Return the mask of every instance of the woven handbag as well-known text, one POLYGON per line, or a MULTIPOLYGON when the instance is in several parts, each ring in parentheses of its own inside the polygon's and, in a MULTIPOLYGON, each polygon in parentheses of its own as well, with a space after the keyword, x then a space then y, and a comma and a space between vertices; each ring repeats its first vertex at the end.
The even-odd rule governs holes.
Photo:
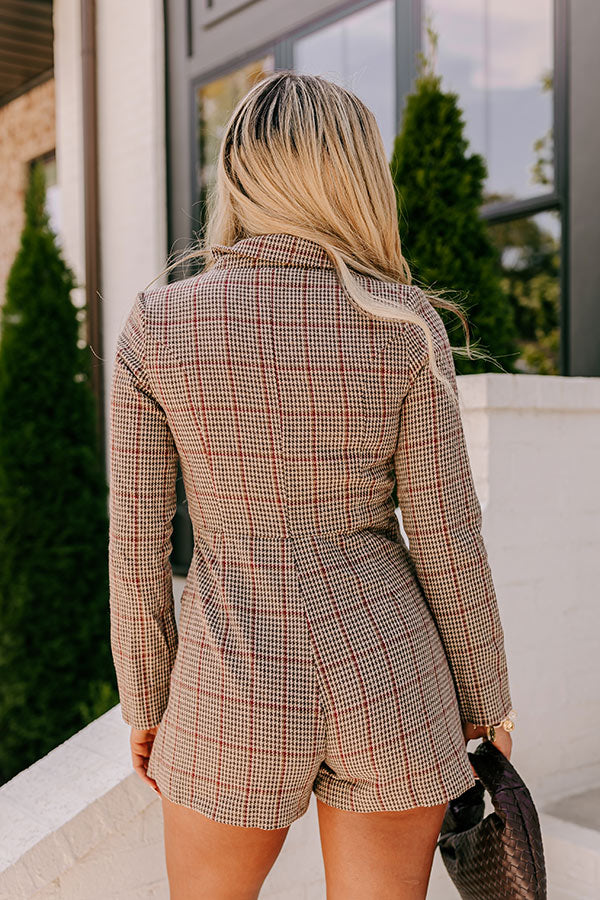
POLYGON ((529 791, 510 761, 491 741, 484 740, 469 757, 477 777, 476 784, 449 803, 437 843, 447 872, 463 900, 547 900, 547 883, 541 829, 536 809, 529 791), (486 788, 490 795, 494 810, 484 818, 486 788))

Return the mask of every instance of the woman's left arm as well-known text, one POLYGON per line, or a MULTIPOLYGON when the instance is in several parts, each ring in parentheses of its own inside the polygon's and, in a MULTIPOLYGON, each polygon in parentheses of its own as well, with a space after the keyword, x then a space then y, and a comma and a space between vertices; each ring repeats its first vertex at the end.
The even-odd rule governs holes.
POLYGON ((177 630, 174 612, 172 574, 170 562, 172 522, 176 507, 177 449, 163 409, 153 395, 147 372, 145 346, 146 329, 144 292, 139 292, 119 335, 113 373, 110 403, 109 583, 110 587, 111 643, 124 721, 137 729, 149 729, 159 724, 167 704, 171 671, 177 648, 177 630))

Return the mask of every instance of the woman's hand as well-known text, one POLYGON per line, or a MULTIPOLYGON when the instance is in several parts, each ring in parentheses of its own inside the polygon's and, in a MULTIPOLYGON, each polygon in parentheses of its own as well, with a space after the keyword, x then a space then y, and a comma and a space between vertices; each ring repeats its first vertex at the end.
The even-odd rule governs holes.
POLYGON ((156 782, 147 775, 147 769, 152 747, 159 726, 157 726, 147 729, 138 729, 131 727, 130 744, 133 767, 136 773, 160 795, 160 791, 156 782))
MULTIPOLYGON (((495 728, 494 746, 510 760, 512 749, 512 737, 511 733, 500 727, 495 728)), ((473 723, 462 721, 463 734, 465 738, 465 744, 474 739, 482 737, 484 740, 488 740, 485 726, 481 725, 475 726, 473 723)), ((476 776, 476 773, 472 765, 470 766, 476 776)))

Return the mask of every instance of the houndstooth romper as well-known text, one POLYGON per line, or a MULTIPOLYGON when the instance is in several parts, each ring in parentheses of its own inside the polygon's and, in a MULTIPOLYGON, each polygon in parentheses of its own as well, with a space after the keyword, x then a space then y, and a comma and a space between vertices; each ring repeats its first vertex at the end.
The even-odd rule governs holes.
MULTIPOLYGON (((374 320, 355 306, 341 288, 333 265, 318 243, 286 234, 267 234, 212 247, 213 263, 197 276, 138 293, 119 336, 111 391, 110 568, 111 640, 124 721, 139 728, 159 725, 148 769, 165 797, 222 823, 267 829, 285 827, 305 813, 313 791, 326 804, 352 811, 399 810, 447 802, 475 783, 462 734, 461 717, 477 724, 500 721, 511 708, 504 640, 459 411, 430 372, 425 334, 416 324, 374 320), (194 535, 193 554, 176 625, 169 557, 179 461, 194 535), (395 510, 397 497, 410 549, 404 544, 395 510)), ((418 287, 386 283, 357 272, 359 282, 376 296, 420 313, 432 328, 438 365, 456 387, 453 359, 442 319, 418 287)))

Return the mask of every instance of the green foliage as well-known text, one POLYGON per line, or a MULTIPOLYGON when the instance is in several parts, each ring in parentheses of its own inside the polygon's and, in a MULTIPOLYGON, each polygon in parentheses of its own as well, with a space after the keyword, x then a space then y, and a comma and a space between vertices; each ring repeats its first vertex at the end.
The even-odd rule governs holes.
MULTIPOLYGON (((401 131, 396 138, 390 166, 397 194, 400 236, 415 282, 423 286, 459 292, 457 298, 450 293, 449 299, 458 299, 467 311, 471 340, 496 359, 501 369, 489 361, 456 357, 456 371, 461 374, 489 371, 515 371, 514 365, 518 354, 515 314, 502 285, 500 255, 479 212, 483 199, 483 187, 487 172, 485 161, 480 154, 468 154, 468 143, 464 135, 464 124, 456 93, 443 92, 440 77, 434 74, 431 64, 421 55, 421 65, 414 92, 407 97, 401 131)), ((464 344, 462 324, 454 313, 438 308, 453 344, 464 344)), ((435 38, 430 29, 430 37, 435 46, 435 38)))
MULTIPOLYGON (((549 189, 552 187, 554 179, 554 130, 552 124, 545 134, 534 142, 533 149, 536 155, 536 159, 532 169, 532 179, 534 183, 539 184, 549 189)), ((554 89, 554 80, 553 71, 550 70, 542 74, 540 88, 542 93, 551 93, 554 89)))
POLYGON ((520 352, 518 371, 531 374, 560 375, 560 283, 559 279, 560 259, 559 243, 554 235, 539 224, 535 216, 494 225, 490 230, 492 237, 503 258, 503 286, 515 310, 520 352))
POLYGON ((0 734, 0 780, 6 781, 118 701, 109 645, 107 545, 108 540, 107 485, 97 432, 94 395, 91 388, 89 351, 78 346, 79 318, 70 297, 75 281, 58 248, 45 211, 44 169, 37 164, 31 171, 25 202, 26 220, 19 249, 8 276, 0 332, 0 734))

